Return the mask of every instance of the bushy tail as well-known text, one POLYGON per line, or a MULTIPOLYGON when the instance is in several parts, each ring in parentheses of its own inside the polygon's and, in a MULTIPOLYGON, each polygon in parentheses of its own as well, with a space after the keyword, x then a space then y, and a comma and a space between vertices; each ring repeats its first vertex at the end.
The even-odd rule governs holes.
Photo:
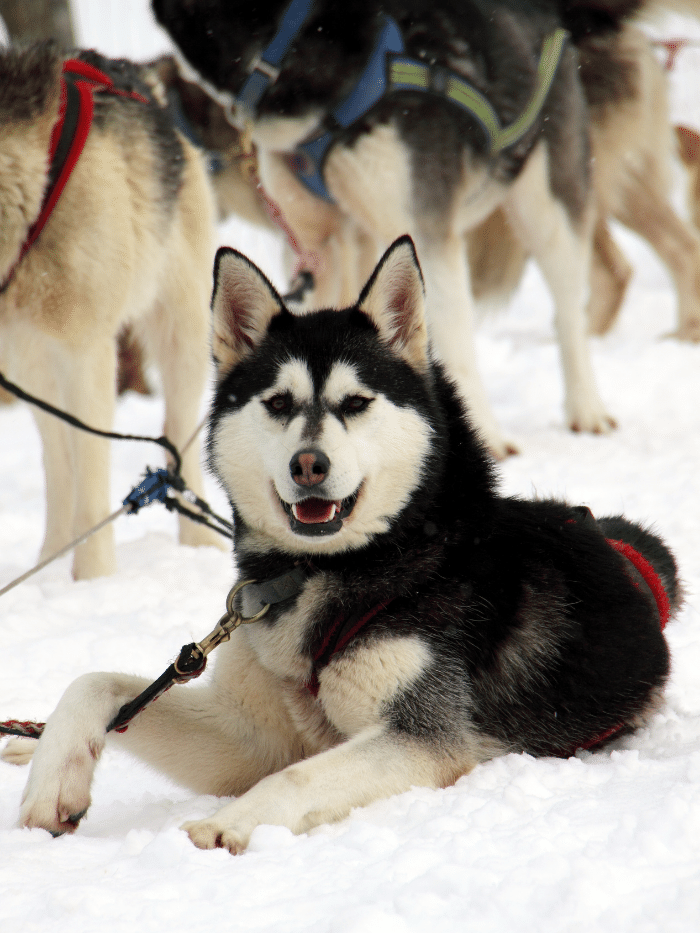
POLYGON ((630 546, 643 557, 654 570, 668 598, 671 617, 677 613, 683 603, 683 594, 675 558, 664 542, 655 534, 621 516, 598 518, 597 523, 607 539, 614 541, 620 541, 630 546))

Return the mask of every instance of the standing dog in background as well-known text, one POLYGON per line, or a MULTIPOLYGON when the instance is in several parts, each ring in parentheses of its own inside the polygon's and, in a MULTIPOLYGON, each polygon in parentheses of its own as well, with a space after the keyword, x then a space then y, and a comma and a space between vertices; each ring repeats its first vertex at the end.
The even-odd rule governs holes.
MULTIPOLYGON (((152 0, 155 14, 206 86, 231 108, 237 119, 250 121, 259 152, 261 180, 302 239, 330 204, 360 241, 356 264, 346 258, 346 282, 358 281, 368 250, 375 253, 405 231, 414 237, 426 278, 429 323, 433 346, 469 403, 474 421, 492 452, 501 457, 513 448, 497 425, 478 371, 474 341, 473 301, 464 237, 500 206, 527 252, 538 261, 553 296, 564 373, 566 418, 571 429, 606 432, 614 425, 598 393, 587 346, 585 309, 595 217, 589 159, 590 113, 578 68, 577 39, 613 33, 644 6, 643 0, 464 0, 460 4, 359 0, 339 6, 327 0, 268 0, 251 8, 218 0, 152 0)), ((327 304, 329 295, 319 295, 318 304, 327 304)))
MULTIPOLYGON (((55 404, 94 427, 109 431, 114 416, 116 336, 128 323, 160 370, 166 409, 164 432, 181 451, 195 432, 208 370, 209 301, 214 240, 214 211, 203 158, 174 128, 136 66, 85 52, 77 57, 77 78, 62 73, 64 58, 50 42, 22 51, 7 50, 0 53, 0 369, 33 395, 55 404), (91 98, 95 113, 81 152, 39 235, 35 226, 65 169, 82 128, 84 110, 71 109, 71 101, 84 101, 91 98), (78 131, 64 145, 59 114, 64 128, 73 119, 78 131), (91 84, 85 75, 102 75, 91 84)), ((109 441, 79 431, 41 411, 34 412, 42 438, 46 485, 46 530, 41 556, 49 556, 110 513, 109 441)), ((113 531, 106 527, 75 549, 73 572, 76 579, 112 573, 115 562, 113 531)), ((195 492, 202 493, 198 443, 183 453, 183 476, 195 492)), ((189 544, 214 544, 213 532, 181 518, 180 540, 189 544)))

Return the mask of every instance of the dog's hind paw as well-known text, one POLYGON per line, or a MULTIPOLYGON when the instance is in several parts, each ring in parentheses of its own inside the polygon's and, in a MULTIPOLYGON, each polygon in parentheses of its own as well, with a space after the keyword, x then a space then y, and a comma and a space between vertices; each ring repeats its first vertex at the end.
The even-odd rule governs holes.
POLYGON ((187 833, 196 847, 203 849, 226 848, 232 855, 240 854, 245 851, 246 845, 241 836, 234 831, 221 826, 213 820, 190 821, 182 825, 181 829, 187 833))
POLYGON ((7 763, 19 766, 27 765, 31 760, 37 747, 38 739, 23 737, 18 737, 10 740, 0 754, 0 758, 7 763))

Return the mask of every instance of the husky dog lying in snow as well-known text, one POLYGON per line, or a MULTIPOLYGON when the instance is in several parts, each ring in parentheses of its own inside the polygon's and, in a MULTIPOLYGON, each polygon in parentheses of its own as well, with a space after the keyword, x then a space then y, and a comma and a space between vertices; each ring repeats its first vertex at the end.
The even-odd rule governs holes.
MULTIPOLYGON (((175 131, 165 108, 156 101, 157 89, 137 66, 84 51, 68 60, 47 42, 24 51, 2 50, 0 61, 0 371, 27 391, 104 431, 112 428, 116 379, 116 337, 127 323, 159 367, 165 399, 165 433, 180 450, 193 435, 208 371, 209 304, 214 226, 212 198, 202 156, 175 131)), ((41 557, 51 555, 110 514, 109 441, 81 432, 48 414, 34 410, 42 439, 46 481, 46 528, 41 557)), ((112 573, 115 562, 113 531, 108 526, 76 548, 72 572, 77 579, 112 573)), ((192 489, 202 493, 198 443, 184 453, 183 475, 192 489)), ((215 543, 211 531, 182 518, 180 539, 187 544, 215 543)))
MULTIPOLYGON (((621 517, 595 519, 587 509, 558 501, 530 501, 499 496, 491 460, 469 423, 455 389, 428 351, 422 277, 412 243, 406 236, 391 246, 352 308, 294 316, 262 273, 240 254, 226 247, 217 254, 213 303, 217 388, 211 414, 208 447, 211 466, 230 499, 235 517, 235 550, 242 582, 237 607, 247 619, 268 608, 259 620, 239 628, 219 650, 212 680, 206 686, 175 687, 140 713, 125 733, 107 738, 199 793, 237 796, 215 815, 185 826, 196 846, 242 852, 258 824, 281 824, 296 832, 345 817, 352 808, 417 786, 446 787, 483 760, 510 752, 564 756, 641 724, 658 706, 670 664, 662 629, 681 601, 674 557, 658 537, 621 517)), ((70 833, 88 809, 92 776, 116 713, 147 686, 142 677, 97 672, 75 680, 61 700, 36 747, 21 810, 21 825, 70 833)), ((30 740, 13 740, 4 753, 5 760, 24 762, 30 740)))

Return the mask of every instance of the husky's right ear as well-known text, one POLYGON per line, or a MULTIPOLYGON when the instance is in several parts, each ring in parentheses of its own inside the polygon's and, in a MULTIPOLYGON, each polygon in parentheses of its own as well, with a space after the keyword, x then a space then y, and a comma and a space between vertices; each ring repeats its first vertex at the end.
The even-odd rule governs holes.
POLYGON ((367 315, 377 328, 380 338, 398 355, 419 372, 425 371, 428 365, 428 338, 424 307, 424 288, 422 276, 412 239, 406 234, 394 242, 385 253, 364 289, 358 302, 359 309, 367 315))
POLYGON ((280 297, 272 285, 260 270, 244 255, 229 247, 222 247, 217 251, 214 267, 214 286, 212 300, 213 324, 213 341, 212 350, 217 369, 217 378, 221 379, 245 356, 258 346, 267 331, 271 319, 277 314, 286 310, 280 297))

